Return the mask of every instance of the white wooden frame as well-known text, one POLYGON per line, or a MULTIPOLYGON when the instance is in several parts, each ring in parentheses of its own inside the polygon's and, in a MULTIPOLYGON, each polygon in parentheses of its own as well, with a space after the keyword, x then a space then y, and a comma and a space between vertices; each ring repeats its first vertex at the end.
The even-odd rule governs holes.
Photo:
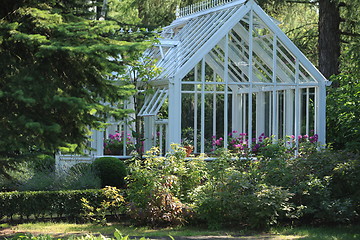
POLYGON ((168 143, 181 143, 181 130, 184 123, 181 119, 182 99, 183 94, 192 94, 194 99, 193 126, 194 132, 195 152, 205 152, 205 137, 210 133, 205 133, 206 116, 212 113, 212 126, 206 129, 211 129, 212 135, 216 135, 218 124, 216 120, 220 115, 223 119, 223 129, 224 147, 226 147, 228 135, 231 131, 247 132, 249 140, 263 133, 277 137, 292 135, 309 134, 312 127, 319 136, 319 142, 325 145, 326 87, 331 84, 311 63, 277 26, 278 22, 270 17, 253 0, 245 1, 207 0, 178 10, 177 19, 170 25, 164 28, 162 43, 175 43, 166 45, 166 51, 160 50, 161 46, 156 46, 147 52, 148 56, 152 56, 158 60, 157 65, 164 70, 159 76, 151 81, 154 87, 165 86, 169 89, 169 123, 168 143), (205 109, 205 96, 212 96, 212 109, 205 109), (224 110, 221 114, 217 109, 220 103, 215 101, 219 96, 223 96, 222 105, 224 110), (183 87, 193 85, 193 91, 183 87), (261 34, 262 29, 266 29, 266 35, 261 34), (170 31, 172 38, 166 38, 170 31), (212 76, 207 76, 207 72, 212 72, 212 76))
MULTIPOLYGON (((206 0, 177 10, 177 19, 164 29, 158 42, 144 52, 144 57, 156 60, 156 65, 163 71, 148 83, 154 88, 154 93, 147 96, 139 115, 144 117, 145 151, 158 143, 164 153, 170 149, 170 143, 182 143, 181 129, 185 124, 182 109, 187 103, 182 101, 185 94, 193 97, 193 112, 188 113, 193 122, 192 126, 194 133, 194 152, 199 153, 206 152, 206 141, 209 136, 224 137, 224 147, 227 147, 228 134, 234 131, 246 133, 249 141, 263 133, 280 138, 289 135, 309 134, 312 129, 318 134, 318 141, 325 145, 326 127, 326 87, 331 84, 278 27, 279 22, 269 16, 252 0, 206 0), (166 100, 168 104, 168 119, 158 119, 157 115, 166 100), (205 100, 209 96, 212 100, 211 107, 205 105, 205 100), (224 123, 218 122, 221 117, 224 123), (206 126, 210 122, 211 126, 206 126), (219 129, 220 124, 223 128, 219 129)), ((91 144, 93 149, 85 159, 90 161, 103 155, 104 132, 93 131, 91 144)), ((61 166, 61 159, 68 161, 75 159, 75 156, 66 156, 59 154, 57 158, 57 165, 61 166)), ((78 156, 80 160, 85 158, 78 156)))

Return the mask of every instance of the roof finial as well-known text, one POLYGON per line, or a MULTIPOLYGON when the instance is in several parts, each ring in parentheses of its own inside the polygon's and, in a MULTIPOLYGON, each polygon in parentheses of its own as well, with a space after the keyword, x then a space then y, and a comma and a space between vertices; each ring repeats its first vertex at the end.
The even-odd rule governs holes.
POLYGON ((176 8, 176 13, 175 14, 176 18, 179 18, 180 14, 180 8, 178 4, 176 8))

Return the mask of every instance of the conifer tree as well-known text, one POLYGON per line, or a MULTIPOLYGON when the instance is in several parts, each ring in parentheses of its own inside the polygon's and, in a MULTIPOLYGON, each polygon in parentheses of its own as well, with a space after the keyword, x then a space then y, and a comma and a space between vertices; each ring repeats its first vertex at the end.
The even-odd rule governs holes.
POLYGON ((120 26, 114 22, 94 20, 93 1, 81 0, 4 0, 0 9, 0 167, 7 165, 9 161, 28 153, 44 150, 54 152, 60 147, 65 147, 72 143, 78 152, 85 147, 90 128, 99 128, 107 117, 111 115, 117 117, 123 116, 128 111, 121 108, 121 101, 132 95, 135 91, 131 85, 116 81, 116 77, 125 73, 127 63, 138 58, 140 52, 147 47, 144 34, 136 33, 126 36, 119 32, 120 26))

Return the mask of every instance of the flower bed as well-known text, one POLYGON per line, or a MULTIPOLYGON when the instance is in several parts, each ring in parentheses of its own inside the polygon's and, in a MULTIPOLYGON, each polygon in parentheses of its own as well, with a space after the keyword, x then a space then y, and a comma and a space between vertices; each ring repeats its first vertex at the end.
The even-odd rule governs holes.
MULTIPOLYGON (((312 152, 316 150, 319 146, 318 141, 318 135, 311 131, 312 135, 300 135, 296 138, 294 135, 288 136, 282 139, 276 139, 274 135, 269 137, 262 133, 258 138, 253 138, 249 141, 247 133, 239 133, 236 131, 232 131, 234 132, 229 133, 228 138, 227 147, 229 151, 243 157, 266 156, 271 157, 280 154, 294 154, 294 152, 303 154, 312 152)), ((214 135, 212 138, 212 150, 214 153, 216 149, 224 146, 224 137, 217 138, 214 135)))
POLYGON ((136 149, 134 141, 131 135, 132 134, 127 134, 126 137, 124 132, 119 133, 118 131, 117 133, 113 134, 109 134, 107 139, 104 140, 104 154, 107 155, 130 155, 132 151, 136 149))

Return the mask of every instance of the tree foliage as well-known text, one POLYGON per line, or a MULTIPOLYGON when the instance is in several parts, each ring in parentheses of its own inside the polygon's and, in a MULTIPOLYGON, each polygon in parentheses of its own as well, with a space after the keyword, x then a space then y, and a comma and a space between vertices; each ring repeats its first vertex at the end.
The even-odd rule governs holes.
POLYGON ((117 21, 128 24, 137 26, 138 25, 145 27, 152 28, 162 27, 166 26, 172 22, 175 18, 175 13, 177 6, 181 7, 201 1, 202 0, 186 0, 182 1, 178 0, 109 0, 109 10, 108 17, 117 21))
POLYGON ((108 116, 122 117, 128 112, 122 108, 121 102, 134 93, 133 86, 116 81, 116 77, 125 73, 127 63, 138 57, 140 52, 147 47, 144 34, 139 33, 125 36, 119 32, 120 26, 114 22, 91 20, 94 13, 90 11, 92 6, 86 0, 66 1, 45 0, 37 1, 33 0, 13 1, 9 0, 2 3, 2 7, 0 11, 0 102, 0 156, 4 159, 12 158, 26 153, 45 149, 53 152, 60 147, 68 147, 70 143, 78 151, 85 147, 90 128, 99 128, 108 116))
MULTIPOLYGON (((302 1, 294 0, 259 0, 259 4, 272 12, 278 12, 277 8, 284 9, 281 7, 291 5, 295 6, 299 9, 305 5, 315 9, 318 14, 317 24, 312 27, 312 32, 317 32, 318 39, 318 43, 317 43, 319 58, 318 62, 320 70, 327 78, 342 71, 341 64, 341 54, 343 54, 347 44, 350 44, 360 37, 359 21, 360 17, 357 10, 360 6, 360 0, 306 0, 302 1)), ((286 8, 284 15, 289 16, 288 8, 286 8)), ((301 27, 300 31, 303 31, 304 28, 308 28, 309 26, 301 27)), ((306 19, 311 19, 307 14, 306 19)), ((334 85, 339 86, 336 81, 334 85)), ((300 45, 301 49, 304 47, 300 45)), ((312 37, 313 33, 309 36, 312 37)))
POLYGON ((360 5, 360 0, 324 0, 318 1, 308 0, 304 1, 288 0, 263 0, 258 2, 260 3, 277 18, 283 22, 281 26, 287 34, 312 62, 319 65, 320 69, 326 77, 330 78, 333 82, 332 86, 329 90, 327 105, 327 135, 328 142, 338 149, 347 148, 351 150, 358 150, 360 141, 358 117, 360 113, 358 107, 360 103, 359 93, 360 63, 360 16, 358 12, 360 5), (337 21, 336 26, 326 26, 332 24, 333 18, 324 7, 331 6, 335 18, 341 17, 337 21), (320 35, 323 42, 317 42, 320 35), (304 21, 302 23, 301 19, 307 19, 308 22, 304 21), (307 9, 307 11, 301 11, 301 9, 307 9))

